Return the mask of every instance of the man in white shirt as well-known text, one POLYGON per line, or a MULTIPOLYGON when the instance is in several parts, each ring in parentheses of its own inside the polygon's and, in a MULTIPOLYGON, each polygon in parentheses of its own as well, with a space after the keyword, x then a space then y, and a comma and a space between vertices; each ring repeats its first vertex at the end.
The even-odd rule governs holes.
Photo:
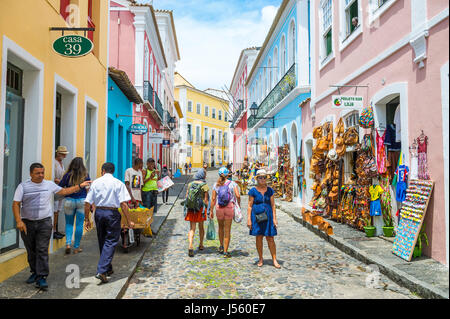
POLYGON ((142 171, 143 167, 143 160, 139 158, 135 158, 132 168, 128 168, 125 172, 125 176, 124 180, 128 191, 131 197, 131 207, 138 208, 142 202, 142 198, 141 189, 143 185, 143 175, 142 171))
POLYGON ((90 184, 90 181, 84 182, 78 185, 68 188, 61 188, 52 181, 43 180, 45 172, 43 164, 35 163, 30 166, 30 173, 31 179, 19 184, 15 192, 12 208, 16 222, 16 227, 20 231, 22 239, 26 248, 28 261, 30 267, 31 275, 26 282, 30 284, 35 283, 37 288, 47 289, 48 285, 46 279, 49 273, 48 258, 48 254, 49 244, 53 227, 52 224, 52 216, 53 214, 51 202, 55 194, 63 196, 66 196, 79 191, 90 184))
POLYGON ((121 230, 121 215, 118 210, 120 206, 126 218, 129 227, 133 228, 134 224, 130 219, 127 202, 131 200, 131 198, 124 183, 113 177, 115 168, 113 163, 106 163, 102 165, 102 177, 95 180, 92 184, 85 200, 85 223, 86 229, 91 229, 90 214, 92 205, 95 205, 95 221, 100 251, 100 259, 98 263, 96 278, 101 280, 102 284, 108 282, 107 276, 112 275, 113 271, 111 263, 114 255, 115 248, 119 242, 121 230))

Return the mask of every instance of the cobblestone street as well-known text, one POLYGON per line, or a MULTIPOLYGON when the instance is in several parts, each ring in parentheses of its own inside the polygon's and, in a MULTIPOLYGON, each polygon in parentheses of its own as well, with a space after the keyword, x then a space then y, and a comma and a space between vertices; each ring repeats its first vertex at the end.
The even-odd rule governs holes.
MULTIPOLYGON (((268 298, 417 298, 406 289, 401 287, 370 267, 350 257, 301 226, 283 212, 277 212, 279 227, 276 239, 278 259, 283 268, 279 270, 273 267, 267 245, 264 241, 264 266, 260 268, 256 267, 257 257, 254 237, 248 235, 248 229, 246 225, 246 209, 243 209, 244 219, 241 224, 233 223, 230 247, 232 258, 226 260, 218 252, 219 240, 205 241, 205 251, 198 251, 198 229, 194 241, 195 257, 189 258, 187 254, 188 243, 187 238, 189 223, 184 221, 182 207, 179 203, 184 196, 180 196, 174 208, 157 236, 149 248, 131 281, 123 298, 268 298)), ((212 186, 217 176, 215 171, 208 173, 208 184, 212 186)), ((246 207, 248 199, 246 195, 242 199, 242 207, 246 207)))

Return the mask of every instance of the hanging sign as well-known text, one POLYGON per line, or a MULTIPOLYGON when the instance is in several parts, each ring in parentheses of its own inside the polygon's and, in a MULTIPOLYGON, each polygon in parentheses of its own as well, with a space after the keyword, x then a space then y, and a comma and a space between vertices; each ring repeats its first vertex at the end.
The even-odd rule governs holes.
POLYGON ((149 133, 149 142, 151 143, 158 144, 162 144, 163 142, 163 134, 161 133, 149 133))
POLYGON ((60 37, 53 42, 53 48, 55 52, 63 56, 68 57, 80 57, 86 55, 91 52, 94 46, 91 40, 85 37, 78 35, 68 35, 60 37))
POLYGON ((170 145, 170 140, 164 139, 163 138, 162 145, 164 147, 169 147, 170 145))
POLYGON ((332 107, 335 108, 342 109, 351 108, 349 109, 363 108, 363 97, 359 96, 349 96, 337 95, 333 95, 332 98, 333 103, 332 107))
POLYGON ((130 130, 131 134, 136 135, 143 135, 147 133, 147 127, 143 124, 132 124, 130 128, 130 130))

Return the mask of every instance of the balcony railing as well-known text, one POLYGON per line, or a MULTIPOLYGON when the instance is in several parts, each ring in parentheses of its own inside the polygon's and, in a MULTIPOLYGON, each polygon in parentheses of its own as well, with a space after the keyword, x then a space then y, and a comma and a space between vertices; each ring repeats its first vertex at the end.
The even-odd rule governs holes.
POLYGON ((239 105, 239 107, 234 116, 232 120, 232 122, 231 127, 234 128, 236 124, 237 120, 244 110, 245 108, 243 106, 239 105))
POLYGON ((144 81, 143 92, 143 94, 144 100, 149 101, 153 106, 153 88, 149 81, 144 81))
POLYGON ((155 108, 157 112, 161 119, 163 119, 163 113, 164 111, 162 107, 162 104, 158 96, 155 91, 155 108))
POLYGON ((295 88, 296 84, 296 64, 293 64, 289 70, 271 91, 259 106, 257 115, 256 117, 250 116, 248 119, 248 128, 253 128, 259 120, 255 118, 257 118, 265 117, 272 109, 276 107, 279 102, 284 98, 295 88))

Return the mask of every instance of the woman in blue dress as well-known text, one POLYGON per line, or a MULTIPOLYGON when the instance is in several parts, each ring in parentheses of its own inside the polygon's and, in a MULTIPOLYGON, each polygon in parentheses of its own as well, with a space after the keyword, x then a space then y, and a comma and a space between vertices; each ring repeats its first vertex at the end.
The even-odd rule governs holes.
POLYGON ((258 184, 249 191, 249 200, 247 216, 248 216, 247 223, 250 230, 250 235, 256 236, 256 247, 258 252, 259 258, 257 266, 260 267, 263 265, 263 237, 266 237, 267 243, 272 256, 273 264, 276 268, 281 268, 277 261, 276 254, 276 247, 274 238, 277 234, 277 230, 278 222, 277 224, 274 196, 274 190, 267 186, 266 173, 264 169, 259 169, 256 175, 258 184), (257 222, 255 215, 259 214, 264 212, 268 215, 266 221, 257 222))

